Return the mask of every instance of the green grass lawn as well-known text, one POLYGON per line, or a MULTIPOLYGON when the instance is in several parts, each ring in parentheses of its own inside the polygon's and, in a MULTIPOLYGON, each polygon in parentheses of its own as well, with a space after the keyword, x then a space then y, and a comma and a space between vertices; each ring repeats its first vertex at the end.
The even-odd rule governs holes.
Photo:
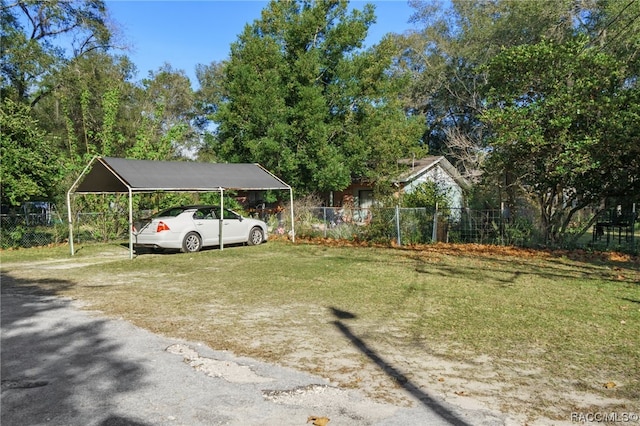
MULTIPOLYGON (((529 387, 531 397, 509 403, 497 395, 500 410, 519 410, 529 417, 544 416, 568 420, 569 413, 581 407, 573 400, 559 397, 568 393, 596 395, 595 401, 611 400, 610 409, 640 412, 640 266, 637 258, 592 254, 581 252, 551 253, 482 246, 439 245, 416 248, 372 248, 273 241, 257 247, 226 247, 223 251, 209 250, 194 254, 146 254, 129 261, 125 246, 84 245, 72 259, 66 247, 2 251, 2 287, 24 287, 24 291, 45 292, 85 300, 95 309, 165 335, 202 341, 213 347, 323 373, 319 358, 353 344, 338 332, 335 324, 345 324, 382 357, 403 354, 408 359, 436 359, 473 366, 480 359, 488 360, 494 379, 507 382, 501 391, 529 387), (617 385, 610 390, 603 386, 610 381, 617 385)), ((421 365, 414 363, 408 379, 419 378, 421 365)), ((360 364, 372 363, 361 355, 360 364)))

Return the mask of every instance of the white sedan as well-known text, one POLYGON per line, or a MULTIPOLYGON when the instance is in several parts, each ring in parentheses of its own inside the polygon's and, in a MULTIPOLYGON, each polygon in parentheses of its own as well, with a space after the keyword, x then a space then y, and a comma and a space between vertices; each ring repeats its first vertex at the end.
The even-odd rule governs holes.
POLYGON ((174 207, 160 212, 148 219, 134 226, 135 246, 157 249, 179 249, 184 252, 197 252, 203 247, 220 245, 220 230, 222 226, 222 244, 244 243, 251 245, 257 245, 267 241, 267 227, 265 222, 250 218, 246 218, 228 209, 224 209, 220 218, 220 206, 208 206, 188 206, 174 207))

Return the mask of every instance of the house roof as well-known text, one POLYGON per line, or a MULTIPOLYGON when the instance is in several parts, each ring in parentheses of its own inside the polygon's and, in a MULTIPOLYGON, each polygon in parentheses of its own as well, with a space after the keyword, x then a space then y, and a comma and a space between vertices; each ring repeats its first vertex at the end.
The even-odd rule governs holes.
POLYGON ((440 166, 455 180, 457 184, 463 188, 469 188, 470 184, 444 156, 428 156, 420 159, 403 159, 398 161, 399 164, 407 166, 409 168, 400 174, 394 181, 395 183, 406 184, 415 180, 435 167, 440 166))
POLYGON ((95 157, 89 164, 85 170, 85 174, 76 181, 74 193, 118 193, 168 191, 196 192, 217 191, 221 189, 268 190, 290 190, 291 187, 258 164, 203 163, 184 161, 163 161, 137 160, 107 157, 95 157))

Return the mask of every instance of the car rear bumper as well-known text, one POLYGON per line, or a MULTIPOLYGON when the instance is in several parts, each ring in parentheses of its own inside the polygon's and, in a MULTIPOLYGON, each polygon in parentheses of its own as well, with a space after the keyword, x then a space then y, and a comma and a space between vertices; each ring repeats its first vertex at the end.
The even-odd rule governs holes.
POLYGON ((141 247, 155 248, 178 249, 182 247, 182 242, 178 235, 168 232, 164 233, 153 233, 147 234, 143 233, 135 235, 134 246, 141 247))

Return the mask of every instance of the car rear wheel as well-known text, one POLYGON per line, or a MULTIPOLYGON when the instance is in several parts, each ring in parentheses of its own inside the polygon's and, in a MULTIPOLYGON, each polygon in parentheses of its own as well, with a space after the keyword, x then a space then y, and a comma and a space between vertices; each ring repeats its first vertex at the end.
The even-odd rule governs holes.
POLYGON ((250 232, 248 241, 248 245, 258 245, 262 243, 264 239, 264 235, 262 230, 258 227, 253 227, 250 232))
POLYGON ((189 232, 185 237, 183 241, 182 247, 182 251, 191 253, 200 251, 202 247, 202 241, 199 235, 195 232, 189 232))

